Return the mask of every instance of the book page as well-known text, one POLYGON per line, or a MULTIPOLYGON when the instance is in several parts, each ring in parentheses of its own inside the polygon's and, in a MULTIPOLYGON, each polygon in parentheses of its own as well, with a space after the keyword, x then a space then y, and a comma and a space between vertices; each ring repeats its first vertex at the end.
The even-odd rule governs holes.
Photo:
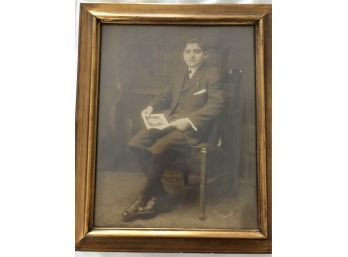
POLYGON ((144 121, 145 125, 147 129, 157 129, 161 130, 171 126, 170 122, 169 124, 163 113, 158 113, 160 114, 152 114, 148 117, 147 117, 143 114, 141 114, 142 117, 144 121))

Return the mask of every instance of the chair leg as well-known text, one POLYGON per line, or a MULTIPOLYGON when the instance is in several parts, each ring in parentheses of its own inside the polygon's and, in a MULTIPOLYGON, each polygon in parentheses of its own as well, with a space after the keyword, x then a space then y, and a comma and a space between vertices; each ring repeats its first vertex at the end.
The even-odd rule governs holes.
POLYGON ((200 174, 200 210, 201 212, 199 218, 200 220, 204 220, 206 219, 205 208, 205 197, 206 179, 206 166, 207 152, 205 148, 202 148, 201 151, 201 167, 200 174))

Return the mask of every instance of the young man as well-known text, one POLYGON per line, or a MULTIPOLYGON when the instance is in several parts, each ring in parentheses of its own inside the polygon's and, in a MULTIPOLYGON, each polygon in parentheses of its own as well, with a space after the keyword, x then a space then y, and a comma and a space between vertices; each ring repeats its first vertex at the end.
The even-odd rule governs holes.
POLYGON ((162 206, 166 199, 166 194, 161 181, 162 176, 164 172, 173 159, 181 154, 185 154, 190 146, 195 146, 208 141, 215 121, 222 111, 224 98, 220 75, 215 69, 206 67, 205 63, 208 57, 207 51, 205 47, 199 40, 193 39, 187 41, 183 53, 183 57, 187 67, 184 72, 176 77, 173 85, 168 87, 151 102, 149 106, 142 111, 142 114, 148 117, 153 113, 161 112, 166 109, 170 109, 168 117, 171 127, 163 130, 151 129, 143 129, 129 141, 129 147, 133 151, 144 170, 146 177, 146 181, 144 187, 141 191, 138 198, 127 210, 122 213, 122 217, 124 221, 128 221, 145 216, 154 215, 158 213, 162 210, 162 206))

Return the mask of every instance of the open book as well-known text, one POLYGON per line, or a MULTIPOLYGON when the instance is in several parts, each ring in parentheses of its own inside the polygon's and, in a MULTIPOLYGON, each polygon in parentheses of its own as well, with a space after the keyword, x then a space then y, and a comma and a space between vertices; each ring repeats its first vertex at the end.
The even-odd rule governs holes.
POLYGON ((147 129, 157 129, 162 130, 167 128, 171 126, 170 122, 169 124, 163 113, 158 113, 160 114, 152 114, 148 117, 147 117, 143 114, 141 114, 142 117, 144 121, 145 125, 147 129))

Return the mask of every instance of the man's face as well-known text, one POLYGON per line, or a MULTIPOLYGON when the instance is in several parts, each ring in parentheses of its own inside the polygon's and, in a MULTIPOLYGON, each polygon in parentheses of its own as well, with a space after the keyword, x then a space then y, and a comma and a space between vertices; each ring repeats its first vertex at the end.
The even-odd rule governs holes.
POLYGON ((187 44, 184 50, 183 55, 185 61, 188 66, 192 68, 197 68, 201 66, 205 61, 207 57, 207 55, 201 48, 198 43, 191 43, 187 44))

